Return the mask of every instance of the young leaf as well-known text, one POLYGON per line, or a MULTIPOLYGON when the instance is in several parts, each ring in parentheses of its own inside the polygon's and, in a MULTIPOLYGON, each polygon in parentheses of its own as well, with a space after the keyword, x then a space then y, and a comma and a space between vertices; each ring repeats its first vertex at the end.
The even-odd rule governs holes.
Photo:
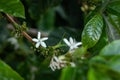
POLYGON ((83 46, 88 47, 86 48, 90 48, 94 46, 98 41, 99 40, 102 33, 103 25, 103 20, 100 14, 96 14, 93 18, 89 20, 87 24, 86 24, 84 29, 82 33, 82 40, 83 46))
POLYGON ((0 59, 0 80, 24 80, 19 74, 12 69, 6 64, 2 61, 0 59))
POLYGON ((25 18, 24 8, 21 2, 19 1, 21 0, 0 0, 0 12, 3 12, 11 15, 17 17, 25 18))
POLYGON ((118 55, 116 56, 120 55, 120 40, 115 40, 117 41, 114 41, 103 48, 101 52, 100 53, 101 56, 107 57, 111 56, 115 56, 118 55))

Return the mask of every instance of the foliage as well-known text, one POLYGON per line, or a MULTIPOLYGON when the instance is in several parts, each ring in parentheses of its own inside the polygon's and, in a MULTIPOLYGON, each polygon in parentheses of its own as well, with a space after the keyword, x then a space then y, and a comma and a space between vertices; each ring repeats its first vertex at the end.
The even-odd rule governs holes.
POLYGON ((64 0, 0 0, 0 40, 0 80, 40 80, 119 80, 120 78, 120 39, 120 0, 68 0, 70 1, 64 0), (48 37, 48 39, 42 38, 36 38, 38 39, 37 43, 33 42, 32 38, 36 37, 39 30, 42 34, 38 37, 48 37), (34 47, 39 43, 40 47, 34 47), (53 65, 54 61, 56 63, 60 65, 53 65), (72 46, 73 50, 68 49, 72 46), (41 39, 45 39, 46 41, 41 41, 41 39), (47 47, 45 49, 44 47, 47 43, 47 47), (53 67, 50 66, 51 63, 53 67), (65 40, 70 39, 67 41, 65 40), (64 44, 67 43, 67 45, 64 44))
POLYGON ((23 78, 21 77, 13 70, 6 64, 4 62, 0 61, 0 79, 3 80, 9 79, 16 80, 16 79, 19 80, 23 80, 23 78))
POLYGON ((10 0, 12 1, 5 0, 1 0, 0 3, 1 7, 0 5, 0 11, 3 12, 7 13, 13 16, 18 17, 25 18, 25 14, 23 5, 22 4, 19 0, 10 0), (14 11, 13 12, 13 10, 14 10, 14 11))

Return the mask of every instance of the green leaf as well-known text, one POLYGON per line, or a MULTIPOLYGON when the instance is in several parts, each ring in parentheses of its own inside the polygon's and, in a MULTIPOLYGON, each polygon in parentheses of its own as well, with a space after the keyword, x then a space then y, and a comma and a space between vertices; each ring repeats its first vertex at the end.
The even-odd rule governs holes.
POLYGON ((119 23, 119 17, 111 14, 109 14, 108 17, 104 16, 104 18, 106 22, 107 26, 107 31, 109 32, 107 32, 109 40, 109 41, 113 41, 119 39, 120 39, 120 29, 119 25, 120 21, 119 23))
POLYGON ((111 58, 111 60, 108 60, 107 58, 99 56, 97 56, 93 57, 90 61, 90 68, 88 72, 88 77, 89 79, 87 80, 119 80, 120 76, 120 67, 119 69, 120 63, 118 63, 120 60, 118 56, 116 57, 111 58))
POLYGON ((109 14, 109 22, 113 25, 111 26, 115 28, 113 29, 114 31, 114 35, 116 39, 120 39, 120 17, 115 15, 109 14))
POLYGON ((19 1, 21 0, 0 0, 0 12, 3 12, 11 15, 17 17, 25 18, 25 15, 24 8, 21 2, 19 1))
POLYGON ((94 68, 90 68, 88 72, 88 80, 113 80, 109 77, 111 76, 107 76, 109 75, 96 71, 94 68))
POLYGON ((116 56, 114 57, 111 59, 110 59, 109 63, 109 67, 113 69, 115 71, 120 73, 120 56, 116 56))
POLYGON ((107 43, 108 45, 108 35, 106 33, 106 26, 104 24, 104 26, 101 37, 100 38, 98 42, 96 43, 94 47, 90 48, 89 51, 93 54, 98 54, 100 52, 102 48, 106 46, 107 43))
POLYGON ((7 64, 0 60, 0 80, 24 80, 21 76, 7 65, 7 64))
POLYGON ((75 80, 75 68, 67 67, 63 69, 62 72, 60 79, 61 80, 75 80))
POLYGON ((111 43, 104 47, 100 53, 100 55, 106 57, 113 56, 120 55, 120 40, 115 40, 117 41, 114 41, 111 43))
POLYGON ((82 33, 82 40, 83 46, 88 47, 86 48, 90 48, 94 46, 98 41, 99 40, 102 33, 103 25, 103 20, 100 14, 96 14, 93 18, 89 20, 87 24, 86 24, 84 29, 82 33))
POLYGON ((107 7, 107 11, 113 14, 120 16, 120 1, 118 0, 119 1, 114 1, 110 3, 107 7))

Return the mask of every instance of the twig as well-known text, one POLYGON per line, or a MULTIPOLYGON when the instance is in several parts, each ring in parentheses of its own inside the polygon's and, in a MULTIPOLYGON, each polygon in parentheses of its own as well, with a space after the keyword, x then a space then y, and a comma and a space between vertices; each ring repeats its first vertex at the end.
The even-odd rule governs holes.
MULTIPOLYGON (((7 19, 13 24, 13 25, 15 29, 17 24, 18 25, 14 20, 12 17, 7 14, 5 14, 7 19)), ((31 42, 33 42, 31 37, 24 31, 22 31, 22 35, 31 42)))
MULTIPOLYGON (((38 32, 38 30, 34 28, 29 28, 27 31, 28 34, 32 36, 36 36, 38 32)), ((7 24, 7 27, 8 29, 13 31, 14 30, 15 30, 12 24, 10 23, 11 24, 7 24)), ((44 37, 48 37, 48 33, 47 32, 39 31, 41 32, 41 36, 44 37)))

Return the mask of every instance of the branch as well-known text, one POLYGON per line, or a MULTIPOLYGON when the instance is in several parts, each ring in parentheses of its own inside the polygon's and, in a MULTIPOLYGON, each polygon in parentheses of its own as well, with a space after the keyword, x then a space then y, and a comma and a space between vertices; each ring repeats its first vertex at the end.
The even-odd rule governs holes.
MULTIPOLYGON (((29 28, 27 31, 28 34, 32 36, 36 36, 38 32, 38 30, 34 28, 29 28)), ((8 29, 13 31, 14 30, 15 30, 12 24, 10 23, 11 24, 7 24, 7 27, 8 29)), ((39 31, 41 32, 41 36, 44 37, 48 37, 48 33, 47 32, 39 31)))
MULTIPOLYGON (((5 14, 6 17, 13 25, 15 29, 17 24, 18 25, 12 17, 7 14, 5 14)), ((24 31, 22 31, 22 35, 31 42, 33 42, 31 37, 24 31)))

